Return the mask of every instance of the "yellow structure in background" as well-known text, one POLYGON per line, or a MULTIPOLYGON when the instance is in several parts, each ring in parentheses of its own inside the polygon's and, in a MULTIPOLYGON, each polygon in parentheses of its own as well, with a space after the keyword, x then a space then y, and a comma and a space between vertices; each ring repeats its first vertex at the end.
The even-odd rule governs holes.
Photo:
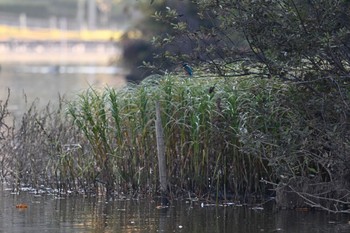
MULTIPOLYGON (((23 40, 35 40, 50 41, 69 40, 92 41, 106 41, 110 40, 119 41, 125 32, 123 31, 101 30, 82 30, 78 31, 68 30, 63 30, 43 28, 22 28, 11 26, 4 25, 0 25, 0 41, 8 40, 12 39, 23 40)), ((137 32, 132 33, 135 38, 141 35, 137 32)))

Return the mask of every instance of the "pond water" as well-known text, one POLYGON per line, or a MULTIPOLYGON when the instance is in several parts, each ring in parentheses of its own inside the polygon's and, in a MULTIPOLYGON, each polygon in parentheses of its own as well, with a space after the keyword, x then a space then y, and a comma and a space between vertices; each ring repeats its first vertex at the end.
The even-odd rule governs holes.
POLYGON ((183 201, 173 201, 171 207, 164 209, 156 209, 157 202, 151 199, 137 200, 116 200, 107 202, 102 198, 73 197, 59 198, 53 195, 44 195, 40 196, 24 192, 12 195, 10 191, 2 189, 0 193, 0 232, 24 233, 51 232, 94 232, 98 233, 111 232, 125 233, 136 232, 148 233, 165 232, 200 233, 223 233, 227 232, 242 233, 276 232, 301 233, 319 233, 350 232, 349 216, 339 215, 331 215, 319 212, 276 211, 272 209, 256 209, 245 206, 232 206, 224 207, 208 206, 202 207, 200 202, 187 203, 183 201), (26 204, 28 208, 15 208, 20 203, 26 204))
POLYGON ((0 100, 4 101, 7 95, 7 89, 9 88, 11 92, 9 110, 16 115, 23 113, 30 103, 36 100, 40 106, 45 106, 49 101, 53 104, 57 103, 59 95, 64 95, 68 98, 72 98, 81 91, 90 87, 99 88, 103 88, 107 86, 112 87, 122 87, 125 83, 125 71, 120 68, 111 66, 82 64, 84 65, 74 64, 57 65, 53 64, 34 64, 18 63, 14 64, 8 63, 1 65, 0 80, 0 100))

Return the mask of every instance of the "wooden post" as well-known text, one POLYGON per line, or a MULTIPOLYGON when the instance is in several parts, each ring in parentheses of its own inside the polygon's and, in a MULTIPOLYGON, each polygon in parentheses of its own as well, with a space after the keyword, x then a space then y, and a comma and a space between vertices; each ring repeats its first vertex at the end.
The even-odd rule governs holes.
POLYGON ((162 197, 162 205, 168 205, 167 192, 167 184, 166 163, 165 150, 164 133, 161 119, 160 106, 159 101, 156 101, 156 119, 155 123, 156 129, 156 139, 157 143, 158 161, 159 175, 160 183, 160 189, 162 197))

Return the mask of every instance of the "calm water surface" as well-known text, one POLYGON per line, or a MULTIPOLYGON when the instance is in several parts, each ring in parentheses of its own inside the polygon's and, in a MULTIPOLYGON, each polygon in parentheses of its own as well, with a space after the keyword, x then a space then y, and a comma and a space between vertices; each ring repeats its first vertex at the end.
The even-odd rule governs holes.
POLYGON ((302 233, 319 233, 350 232, 349 217, 345 216, 336 216, 318 212, 274 211, 268 209, 260 210, 254 210, 248 207, 201 207, 200 203, 196 203, 174 202, 170 208, 160 210, 156 208, 157 203, 152 200, 116 200, 107 202, 100 198, 69 197, 64 199, 59 199, 52 195, 37 196, 23 191, 19 196, 3 189, 0 193, 0 232, 26 233, 49 232, 93 232, 100 233, 115 232, 119 233, 140 232, 144 233, 169 232, 196 233, 223 233, 227 232, 242 233, 275 232, 302 233), (24 203, 29 206, 25 209, 15 208, 18 203, 24 203))
POLYGON ((10 103, 9 107, 10 111, 18 115, 23 112, 29 105, 25 103, 32 103, 35 99, 40 106, 44 106, 49 102, 54 104, 58 102, 58 98, 59 94, 71 98, 80 92, 90 87, 99 88, 103 88, 107 86, 112 87, 122 87, 125 83, 124 77, 125 75, 123 69, 116 67, 96 65, 77 65, 31 64, 2 64, 0 75, 0 100, 4 100, 7 94, 7 89, 10 88, 11 92, 10 103))

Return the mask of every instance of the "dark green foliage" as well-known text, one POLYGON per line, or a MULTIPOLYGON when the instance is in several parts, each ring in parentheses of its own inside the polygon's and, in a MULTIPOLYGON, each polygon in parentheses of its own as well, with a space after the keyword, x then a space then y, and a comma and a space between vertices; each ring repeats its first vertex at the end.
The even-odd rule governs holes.
POLYGON ((283 79, 299 82, 303 82, 310 88, 317 92, 332 91, 333 88, 337 91, 341 88, 349 87, 349 39, 348 41, 349 28, 345 22, 349 17, 349 4, 344 1, 331 1, 327 0, 317 1, 305 1, 288 0, 284 1, 259 1, 255 4, 250 4, 244 1, 238 1, 237 6, 237 13, 227 12, 228 16, 231 15, 235 20, 238 27, 243 31, 251 49, 257 57, 259 62, 263 63, 266 67, 269 75, 274 75, 283 79))
POLYGON ((250 74, 256 74, 260 77, 277 77, 283 80, 300 83, 316 94, 333 91, 344 96, 344 90, 349 89, 349 68, 350 46, 348 20, 350 16, 350 4, 345 0, 300 1, 296 0, 266 1, 223 0, 215 1, 193 0, 191 6, 195 6, 195 11, 184 14, 176 8, 167 8, 160 12, 156 12, 155 19, 168 25, 169 33, 161 34, 153 40, 155 45, 167 48, 162 55, 156 54, 161 60, 168 59, 174 63, 186 60, 199 64, 205 69, 209 69, 222 76, 238 76, 250 74), (186 19, 195 13, 201 17, 193 25, 186 19), (181 48, 186 48, 189 53, 181 52, 181 48))

